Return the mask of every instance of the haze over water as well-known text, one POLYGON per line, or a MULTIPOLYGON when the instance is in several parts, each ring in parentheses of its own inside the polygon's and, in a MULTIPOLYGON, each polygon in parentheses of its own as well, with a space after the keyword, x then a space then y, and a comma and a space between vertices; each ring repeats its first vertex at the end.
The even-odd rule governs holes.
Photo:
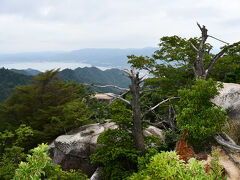
MULTIPOLYGON (((92 65, 84 63, 72 62, 23 62, 19 63, 8 63, 0 64, 0 68, 5 67, 3 68, 12 69, 27 69, 29 68, 38 70, 43 72, 47 70, 56 69, 60 68, 60 70, 66 69, 67 68, 71 69, 75 69, 79 67, 83 68, 84 67, 92 67, 92 65)), ((109 67, 98 67, 99 69, 104 70, 111 68, 109 67)))

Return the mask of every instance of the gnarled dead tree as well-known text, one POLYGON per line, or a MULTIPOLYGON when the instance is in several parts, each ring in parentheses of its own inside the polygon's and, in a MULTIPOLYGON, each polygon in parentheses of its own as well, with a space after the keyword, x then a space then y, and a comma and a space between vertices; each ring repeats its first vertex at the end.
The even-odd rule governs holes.
POLYGON ((198 26, 201 31, 201 40, 199 46, 199 47, 194 46, 191 42, 191 46, 196 50, 198 55, 197 56, 196 60, 193 64, 193 68, 195 75, 196 78, 207 79, 210 72, 213 66, 219 58, 223 56, 226 51, 230 48, 234 47, 235 46, 239 46, 240 42, 235 43, 231 44, 225 42, 219 39, 212 36, 208 35, 208 31, 204 25, 202 27, 201 25, 197 23, 198 26), (208 37, 215 39, 224 43, 227 44, 224 48, 212 58, 206 69, 204 67, 204 62, 203 64, 204 58, 204 53, 210 53, 208 52, 212 49, 208 49, 207 52, 204 48, 204 46, 206 42, 208 37))
MULTIPOLYGON (((142 123, 147 121, 144 120, 144 118, 149 112, 153 111, 162 104, 173 99, 177 98, 178 97, 174 97, 163 100, 153 107, 150 107, 149 109, 142 113, 140 107, 140 85, 143 81, 144 77, 140 77, 138 72, 134 69, 136 68, 131 68, 131 70, 123 70, 124 74, 125 75, 130 78, 131 82, 129 89, 122 88, 112 85, 99 86, 97 85, 92 84, 91 86, 104 87, 112 87, 116 88, 120 90, 124 90, 125 92, 120 95, 113 95, 115 96, 109 95, 110 96, 114 97, 113 101, 117 99, 119 99, 130 105, 133 112, 133 127, 132 132, 134 139, 136 149, 140 151, 143 156, 145 153, 145 148, 143 136, 143 132, 142 123), (129 93, 132 95, 131 102, 125 99, 124 96, 129 93)), ((86 84, 84 85, 88 85, 90 84, 86 84)))

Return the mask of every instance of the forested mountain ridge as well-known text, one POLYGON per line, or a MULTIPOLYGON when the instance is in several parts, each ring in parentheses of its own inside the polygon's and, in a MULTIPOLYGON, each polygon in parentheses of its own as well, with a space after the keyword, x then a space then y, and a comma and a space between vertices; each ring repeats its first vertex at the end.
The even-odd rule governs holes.
POLYGON ((3 68, 1 68, 0 71, 0 102, 4 100, 8 95, 12 93, 13 88, 18 85, 25 85, 29 83, 29 82, 32 78, 32 76, 21 74, 17 73, 7 69, 3 68))
MULTIPOLYGON (((61 71, 58 75, 59 76, 61 80, 67 81, 71 81, 75 80, 78 83, 84 83, 100 85, 106 85, 110 84, 115 85, 122 87, 128 87, 130 83, 130 80, 126 77, 124 76, 122 71, 118 69, 108 69, 104 71, 101 70, 95 67, 86 67, 82 68, 78 68, 74 70, 69 69, 65 69, 61 71)), ((94 87, 94 90, 104 92, 112 92, 116 93, 119 92, 115 89, 111 88, 98 88, 94 87)))
POLYGON ((20 70, 16 69, 12 69, 10 70, 20 74, 28 75, 33 76, 37 75, 41 73, 42 72, 34 69, 29 68, 27 69, 20 70))
MULTIPOLYGON (((95 67, 87 67, 83 68, 77 68, 74 70, 69 69, 65 69, 59 72, 58 76, 61 80, 69 82, 75 81, 78 83, 84 83, 102 85, 112 84, 115 85, 122 87, 128 87, 128 86, 130 82, 128 78, 124 76, 123 75, 121 70, 117 69, 108 69, 104 71, 101 70, 95 67)), ((25 85, 29 83, 33 76, 42 72, 32 69, 21 70, 13 69, 10 70, 2 68, 0 71, 0 102, 4 100, 11 94, 14 87, 18 85, 25 85)), ((94 87, 92 88, 96 91, 103 92, 109 92, 118 93, 119 91, 113 88, 98 88, 94 87)))

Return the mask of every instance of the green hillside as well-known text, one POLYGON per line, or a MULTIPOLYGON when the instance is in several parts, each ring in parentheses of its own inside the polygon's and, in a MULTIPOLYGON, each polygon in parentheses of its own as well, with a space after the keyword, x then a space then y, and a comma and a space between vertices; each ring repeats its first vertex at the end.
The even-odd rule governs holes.
MULTIPOLYGON (((78 68, 74 70, 69 69, 65 69, 59 72, 58 76, 61 80, 69 82, 75 81, 78 83, 84 83, 100 85, 105 85, 109 84, 116 85, 120 87, 127 88, 130 82, 128 78, 124 76, 123 75, 121 70, 117 69, 110 69, 103 71, 95 67, 86 67, 84 68, 78 68)), ((10 70, 2 68, 1 70, 0 68, 0 102, 6 99, 12 92, 14 87, 18 85, 24 85, 28 84, 32 77, 26 70, 22 70, 12 69, 10 70)), ((93 87, 92 89, 98 92, 106 92, 119 93, 119 91, 113 88, 99 88, 93 87)), ((31 70, 35 72, 37 70, 31 70)))
MULTIPOLYGON (((110 69, 103 71, 95 67, 85 67, 83 68, 78 68, 74 70, 69 69, 65 69, 61 71, 58 75, 62 80, 67 81, 74 81, 74 80, 79 83, 84 83, 100 85, 106 85, 110 84, 120 86, 118 87, 123 87, 127 88, 130 82, 130 81, 127 77, 123 76, 122 71, 118 69, 110 69)), ((96 91, 103 92, 109 92, 118 93, 119 91, 113 88, 98 88, 94 87, 93 89, 96 91)))
POLYGON ((32 78, 32 76, 24 75, 25 74, 20 74, 4 68, 1 68, 0 71, 0 102, 6 99, 12 92, 14 87, 18 85, 25 85, 29 83, 29 82, 32 78))

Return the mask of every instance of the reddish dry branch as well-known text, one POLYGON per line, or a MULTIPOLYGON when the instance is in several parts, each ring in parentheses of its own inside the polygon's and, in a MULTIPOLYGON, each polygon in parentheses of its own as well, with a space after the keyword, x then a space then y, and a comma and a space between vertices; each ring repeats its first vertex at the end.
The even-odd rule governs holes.
POLYGON ((179 158, 187 162, 190 158, 195 157, 195 154, 193 150, 192 146, 188 146, 186 139, 187 131, 188 130, 184 130, 184 133, 181 139, 179 140, 178 140, 176 148, 176 151, 179 156, 179 158))
MULTIPOLYGON (((179 156, 179 159, 183 160, 187 163, 190 158, 196 158, 198 160, 207 160, 208 156, 207 154, 195 154, 195 153, 192 146, 188 146, 186 139, 187 131, 188 130, 184 130, 184 133, 181 139, 177 141, 176 151, 179 156)), ((209 171, 212 169, 209 163, 208 163, 206 164, 205 165, 205 171, 209 176, 209 171)), ((223 168, 222 173, 225 176, 227 173, 225 168, 223 168)))
POLYGON ((206 165, 205 163, 205 171, 208 176, 209 174, 210 169, 211 171, 211 167, 208 162, 206 165))
MULTIPOLYGON (((205 171, 208 176, 211 169, 212 171, 212 169, 209 163, 208 163, 206 164, 205 165, 205 171)), ((227 175, 226 169, 224 167, 222 170, 222 175, 225 176, 227 175)), ((223 177, 223 179, 224 179, 224 178, 223 177)))

